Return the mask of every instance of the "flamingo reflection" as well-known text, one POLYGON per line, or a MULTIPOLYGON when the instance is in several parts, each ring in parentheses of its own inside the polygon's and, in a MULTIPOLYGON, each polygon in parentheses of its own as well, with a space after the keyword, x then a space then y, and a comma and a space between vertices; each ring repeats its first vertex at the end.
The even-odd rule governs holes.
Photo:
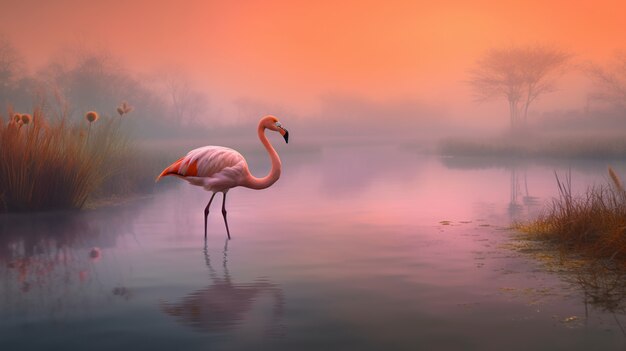
POLYGON ((282 317, 284 304, 284 296, 280 287, 266 279, 259 279, 247 284, 234 284, 228 269, 228 241, 226 241, 223 253, 223 273, 221 277, 212 266, 205 241, 204 252, 205 263, 208 268, 211 284, 205 288, 193 292, 184 297, 177 303, 161 303, 162 311, 176 318, 181 324, 196 330, 206 332, 217 332, 229 330, 242 324, 246 319, 257 301, 264 296, 269 296, 273 302, 269 324, 267 330, 268 334, 276 334, 282 317))
POLYGON ((512 166, 510 169, 510 199, 508 209, 509 216, 511 221, 519 220, 526 217, 531 213, 537 210, 540 206, 540 202, 538 197, 530 195, 528 186, 527 173, 525 167, 520 173, 516 166, 512 166), (522 184, 524 189, 522 192, 522 184), (520 201, 520 197, 523 199, 520 201))

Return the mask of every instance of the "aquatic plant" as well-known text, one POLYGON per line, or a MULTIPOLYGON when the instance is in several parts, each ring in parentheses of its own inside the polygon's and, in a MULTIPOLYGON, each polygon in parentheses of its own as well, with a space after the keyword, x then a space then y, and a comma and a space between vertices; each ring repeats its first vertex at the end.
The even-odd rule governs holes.
POLYGON ((26 125, 30 123, 32 119, 31 115, 29 114, 22 114, 20 117, 22 124, 26 125))
POLYGON ((623 193, 624 192, 624 188, 622 183, 621 180, 612 167, 609 166, 608 168, 608 172, 611 179, 613 183, 617 190, 623 193))
POLYGON ((99 115, 94 111, 90 111, 85 114, 85 119, 90 123, 92 123, 98 120, 99 119, 99 115))
POLYGON ((569 175, 563 180, 555 173, 559 195, 537 219, 528 223, 519 223, 515 226, 522 231, 556 243, 565 251, 578 253, 590 259, 605 259, 619 263, 622 268, 626 268, 626 194, 621 180, 614 170, 610 166, 608 172, 611 179, 610 184, 592 186, 582 195, 573 195, 571 188, 571 179, 569 175))
POLYGON ((134 108, 131 106, 125 101, 124 101, 117 107, 117 111, 120 116, 121 117, 126 114, 130 113, 134 108))
MULTIPOLYGON (((37 107, 29 121, 30 127, 20 131, 19 127, 24 123, 20 115, 20 122, 0 123, 0 210, 13 211, 24 211, 78 208, 83 207, 87 199, 115 169, 111 161, 125 150, 125 141, 112 127, 110 122, 101 124, 94 132, 91 143, 86 143, 81 135, 82 129, 78 124, 72 124, 65 115, 50 121, 45 118, 42 108, 37 107)), ((85 117, 97 120, 97 114, 85 117)), ((15 115, 9 111, 9 116, 15 115)))
POLYGON ((99 115, 94 111, 89 111, 85 114, 85 118, 89 123, 88 131, 87 136, 87 143, 88 141, 90 136, 91 128, 92 123, 98 120, 99 119, 99 115))
POLYGON ((124 101, 117 107, 117 111, 120 117, 120 127, 121 125, 121 120, 124 115, 130 113, 133 109, 133 107, 129 105, 126 101, 124 101))

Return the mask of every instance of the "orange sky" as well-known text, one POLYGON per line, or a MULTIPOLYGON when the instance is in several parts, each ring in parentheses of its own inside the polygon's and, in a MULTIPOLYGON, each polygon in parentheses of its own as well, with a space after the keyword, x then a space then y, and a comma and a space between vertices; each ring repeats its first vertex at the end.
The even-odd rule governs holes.
POLYGON ((468 68, 486 48, 515 44, 544 43, 557 45, 578 55, 577 60, 605 60, 617 49, 626 49, 625 1, 613 1, 414 1, 216 1, 120 0, 98 1, 63 0, 48 1, 28 0, 1 0, 0 33, 17 44, 32 65, 39 65, 63 46, 79 42, 90 47, 105 47, 137 69, 148 71, 164 65, 179 65, 212 94, 213 100, 228 101, 240 96, 287 105, 314 106, 320 94, 335 93, 353 94, 381 100, 412 97, 449 103, 450 94, 468 92, 463 82, 468 68))

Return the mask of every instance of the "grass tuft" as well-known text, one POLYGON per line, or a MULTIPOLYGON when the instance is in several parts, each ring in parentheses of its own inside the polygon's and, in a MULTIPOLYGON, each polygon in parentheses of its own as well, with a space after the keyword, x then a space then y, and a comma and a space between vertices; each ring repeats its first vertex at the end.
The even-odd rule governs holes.
POLYGON ((522 231, 556 243, 567 252, 580 254, 587 258, 601 260, 609 260, 626 268, 626 195, 621 180, 613 169, 609 167, 609 175, 613 183, 604 185, 590 187, 584 194, 576 196, 571 192, 571 175, 567 175, 564 180, 555 175, 559 192, 559 197, 553 200, 549 207, 533 222, 516 224, 517 229, 522 231))
MULTIPOLYGON (((57 209, 78 209, 83 207, 90 195, 94 193, 105 180, 115 172, 115 165, 110 161, 118 158, 126 149, 126 140, 120 135, 118 126, 113 124, 113 119, 98 122, 88 136, 83 125, 69 123, 68 118, 63 116, 52 121, 45 118, 42 108, 36 108, 26 124, 23 120, 11 119, 6 123, 0 116, 0 211, 35 211, 57 209)), ((9 116, 18 115, 9 110, 9 116)))
POLYGON ((608 168, 608 172, 611 179, 617 191, 624 192, 624 189, 623 184, 621 180, 612 167, 609 166, 608 168))

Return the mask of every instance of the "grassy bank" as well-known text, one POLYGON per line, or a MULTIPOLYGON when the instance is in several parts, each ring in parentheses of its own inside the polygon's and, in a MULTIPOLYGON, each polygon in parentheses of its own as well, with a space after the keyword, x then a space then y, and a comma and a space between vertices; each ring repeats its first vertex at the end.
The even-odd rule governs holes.
POLYGON ((610 183, 591 187, 583 194, 578 195, 572 194, 569 176, 564 179, 556 178, 559 191, 559 198, 553 200, 542 215, 533 221, 515 224, 514 228, 524 233, 524 237, 513 246, 518 246, 518 251, 531 254, 543 263, 548 270, 564 274, 564 279, 578 286, 584 294, 584 302, 610 312, 624 313, 626 309, 626 192, 618 175, 609 167, 610 183))
POLYGON ((125 134, 121 117, 101 118, 97 115, 86 115, 86 119, 80 123, 71 123, 65 115, 51 119, 46 117, 41 109, 35 109, 32 115, 17 114, 10 110, 7 118, 0 118, 0 211, 35 211, 65 209, 81 209, 91 200, 117 194, 125 194, 131 191, 148 189, 138 188, 137 184, 144 185, 143 179, 148 172, 153 173, 152 168, 143 162, 125 134))
POLYGON ((556 177, 559 193, 559 197, 553 200, 543 214, 533 221, 526 223, 517 223, 515 227, 521 231, 554 243, 566 252, 579 254, 588 259, 595 260, 609 260, 617 264, 622 268, 626 268, 626 193, 621 180, 613 170, 609 167, 609 173, 611 180, 610 184, 591 186, 585 193, 580 195, 572 194, 569 177, 562 179, 556 177))

